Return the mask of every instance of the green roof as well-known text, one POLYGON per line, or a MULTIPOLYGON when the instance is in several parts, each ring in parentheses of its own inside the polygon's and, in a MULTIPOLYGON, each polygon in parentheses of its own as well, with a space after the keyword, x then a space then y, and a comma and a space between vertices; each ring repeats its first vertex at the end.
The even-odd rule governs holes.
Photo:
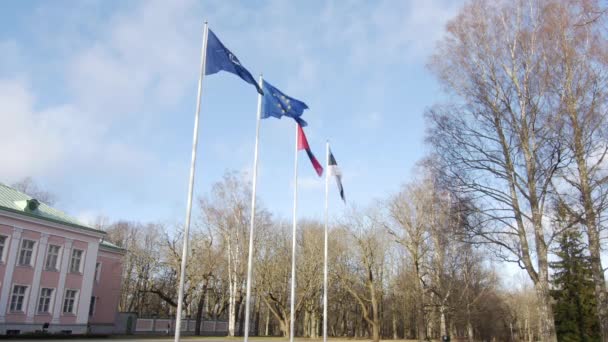
POLYGON ((90 232, 101 233, 105 234, 105 232, 88 226, 81 223, 74 218, 69 216, 63 212, 51 207, 46 204, 41 202, 37 209, 31 210, 27 208, 27 201, 33 198, 10 187, 0 183, 0 210, 17 213, 26 216, 36 218, 55 223, 63 224, 74 228, 78 228, 90 232))
POLYGON ((109 249, 125 253, 126 251, 127 250, 114 244, 104 239, 103 241, 102 239, 100 246, 109 249))

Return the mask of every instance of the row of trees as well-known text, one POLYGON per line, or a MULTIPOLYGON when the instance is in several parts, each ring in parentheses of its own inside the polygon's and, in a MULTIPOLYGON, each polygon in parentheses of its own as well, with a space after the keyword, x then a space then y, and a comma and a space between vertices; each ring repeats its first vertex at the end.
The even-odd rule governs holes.
MULTIPOLYGON (((464 336, 471 340, 497 338, 503 340, 516 339, 524 330, 538 337, 538 315, 532 313, 520 322, 521 294, 503 291, 484 251, 462 239, 466 221, 455 202, 438 184, 429 168, 420 166, 418 180, 404 186, 401 191, 367 209, 354 209, 332 225, 330 232, 330 283, 328 329, 330 336, 386 338, 437 338, 443 335, 464 336)), ((229 335, 234 336, 242 333, 249 219, 249 187, 238 174, 229 173, 214 186, 211 195, 199 201, 200 216, 192 233, 184 299, 186 314, 195 319, 226 319, 229 324, 229 335)), ((181 235, 169 235, 171 227, 123 222, 109 224, 100 222, 112 241, 128 249, 124 270, 124 279, 120 310, 136 312, 141 316, 174 316, 176 307, 181 235)), ((261 208, 256 214, 255 261, 251 323, 253 335, 285 335, 289 334, 289 305, 291 245, 290 225, 261 208)), ((299 223, 297 265, 296 335, 318 338, 322 328, 322 309, 323 227, 319 222, 304 220, 299 223)))
POLYGON ((604 12, 597 1, 578 0, 490 1, 478 0, 467 4, 456 18, 449 23, 446 37, 440 44, 430 66, 452 99, 428 111, 429 141, 436 151, 436 169, 442 172, 443 181, 452 193, 467 204, 466 208, 470 213, 467 231, 473 242, 488 245, 500 258, 518 263, 527 273, 534 286, 541 321, 540 338, 544 341, 557 341, 550 280, 550 248, 567 230, 580 229, 585 233, 600 329, 604 339, 608 340, 608 302, 604 272, 600 261, 601 249, 602 216, 607 202, 605 157, 608 150, 606 130, 608 45, 606 40, 604 12))

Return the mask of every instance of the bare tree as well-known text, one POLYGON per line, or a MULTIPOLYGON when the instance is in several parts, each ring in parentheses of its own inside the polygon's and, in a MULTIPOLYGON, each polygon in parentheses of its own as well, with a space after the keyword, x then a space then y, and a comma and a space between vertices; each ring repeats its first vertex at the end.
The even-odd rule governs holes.
POLYGON ((564 147, 564 154, 571 158, 573 164, 560 170, 555 187, 560 201, 574 218, 571 224, 582 223, 586 230, 591 259, 599 319, 604 340, 608 340, 608 298, 601 258, 600 232, 601 228, 600 215, 608 203, 608 172, 605 159, 608 152, 608 139, 606 128, 606 115, 608 95, 608 43, 602 31, 606 21, 604 17, 596 14, 602 12, 597 2, 593 1, 572 2, 564 1, 547 6, 545 15, 553 28, 545 32, 546 38, 542 40, 549 63, 555 67, 551 68, 549 74, 553 100, 556 109, 559 133, 564 147))
MULTIPOLYGON (((232 172, 227 172, 221 181, 214 184, 210 197, 201 199, 200 203, 202 214, 202 224, 221 237, 227 261, 227 272, 229 288, 228 296, 229 300, 228 309, 228 323, 229 336, 235 336, 236 323, 244 297, 245 274, 247 262, 251 193, 250 184, 244 182, 239 174, 232 172)), ((270 224, 270 214, 259 205, 256 209, 256 232, 270 224)), ((259 246, 259 240, 255 245, 259 246)))
POLYGON ((551 180, 562 163, 560 143, 554 129, 553 109, 547 99, 549 92, 547 73, 554 66, 547 63, 546 52, 542 48, 543 33, 550 28, 550 22, 546 20, 545 11, 552 1, 534 1, 494 2, 479 0, 466 5, 458 16, 448 24, 447 33, 431 62, 431 68, 437 75, 447 91, 456 96, 455 104, 436 107, 429 111, 429 139, 442 163, 440 168, 450 180, 451 189, 460 196, 472 198, 480 218, 470 231, 479 243, 491 244, 504 260, 517 262, 527 273, 534 284, 539 304, 541 337, 542 341, 557 341, 549 291, 548 247, 555 235, 543 220, 551 180))
POLYGON ((56 201, 56 196, 48 191, 41 189, 35 181, 30 177, 26 177, 10 186, 15 189, 28 195, 48 205, 53 205, 56 201))
POLYGON ((432 194, 432 189, 427 187, 412 184, 407 186, 400 192, 388 201, 388 222, 385 226, 398 243, 404 247, 412 263, 415 279, 415 294, 417 311, 417 332, 418 340, 422 341, 426 339, 428 321, 426 309, 425 296, 428 280, 427 268, 424 266, 425 260, 429 251, 428 241, 430 237, 427 227, 429 223, 429 217, 425 215, 431 212, 432 203, 428 199, 432 194))
POLYGON ((380 305, 384 289, 383 285, 387 251, 389 246, 387 236, 379 220, 378 213, 372 210, 366 213, 356 212, 352 213, 345 224, 348 234, 344 238, 349 245, 341 250, 344 254, 336 267, 340 283, 356 301, 361 311, 361 315, 371 329, 371 337, 373 341, 379 342, 381 331, 380 305))

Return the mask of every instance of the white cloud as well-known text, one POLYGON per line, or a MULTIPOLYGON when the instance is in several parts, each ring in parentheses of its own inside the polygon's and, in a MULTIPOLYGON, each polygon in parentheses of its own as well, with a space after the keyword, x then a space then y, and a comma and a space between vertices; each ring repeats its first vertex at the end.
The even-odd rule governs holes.
POLYGON ((198 65, 198 53, 202 21, 197 19, 194 1, 149 1, 143 3, 130 12, 116 14, 107 21, 99 24, 99 32, 93 42, 76 53, 68 68, 68 81, 81 104, 90 111, 103 112, 122 116, 136 112, 146 106, 150 108, 160 105, 171 105, 178 101, 192 84, 184 80, 196 79, 192 66, 198 65))
MULTIPOLYGON (((0 154, 3 160, 2 173, 6 181, 10 183, 29 175, 34 176, 42 174, 62 159, 66 151, 64 142, 65 137, 52 127, 56 124, 51 119, 54 113, 62 117, 66 115, 67 108, 53 108, 41 113, 34 110, 34 98, 26 87, 25 82, 20 80, 0 80, 0 102, 3 106, 0 110, 0 137, 0 154)), ((58 128, 62 125, 60 119, 57 123, 58 128)))
POLYGON ((326 28, 323 38, 328 46, 339 44, 345 47, 344 55, 347 61, 356 65, 369 65, 370 69, 382 65, 407 62, 423 59, 427 56, 442 33, 448 20, 455 15, 463 1, 432 0, 422 1, 394 1, 387 0, 374 3, 371 9, 353 1, 337 1, 329 2, 321 14, 321 19, 326 28))
POLYGON ((59 105, 37 110, 40 105, 25 81, 0 79, 0 102, 3 106, 0 110, 0 135, 6 138, 0 140, 0 153, 6 166, 2 168, 3 181, 10 183, 27 176, 37 177, 59 175, 67 170, 90 169, 96 172, 105 172, 121 169, 128 170, 136 169, 141 162, 149 162, 149 155, 117 140, 108 139, 105 133, 105 125, 84 115, 72 105, 59 105))

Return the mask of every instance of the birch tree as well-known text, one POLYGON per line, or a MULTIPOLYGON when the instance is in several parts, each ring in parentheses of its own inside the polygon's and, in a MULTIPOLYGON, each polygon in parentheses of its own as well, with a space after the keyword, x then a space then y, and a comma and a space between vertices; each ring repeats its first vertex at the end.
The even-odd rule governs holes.
POLYGON ((565 154, 571 162, 569 167, 561 169, 555 182, 560 203, 564 205, 573 219, 570 225, 581 223, 586 231, 591 259, 592 274, 594 282, 598 312, 603 339, 608 341, 608 298, 604 273, 601 260, 601 246, 600 235, 602 227, 600 218, 608 203, 608 170, 606 164, 606 156, 608 152, 608 137, 606 129, 606 113, 608 101, 608 42, 603 31, 606 20, 598 3, 594 1, 564 1, 555 3, 545 9, 545 15, 551 24, 551 30, 546 30, 543 48, 552 67, 549 73, 550 84, 557 118, 559 131, 565 154))
MULTIPOLYGON (((241 179, 242 175, 232 172, 227 172, 221 181, 214 184, 210 196, 200 200, 202 223, 221 237, 227 263, 228 303, 228 326, 229 336, 236 336, 236 324, 244 297, 245 274, 246 274, 249 233, 251 191, 249 184, 241 179)), ((269 225, 270 215, 260 205, 256 210, 256 225, 255 230, 258 232, 269 225)))
POLYGON ((441 162, 441 169, 451 180, 452 191, 473 198, 481 219, 471 229, 477 242, 491 244, 497 253, 506 260, 517 262, 525 270, 534 284, 539 306, 541 339, 550 342, 556 341, 555 328, 549 289, 548 251, 554 235, 545 221, 545 203, 549 195, 549 187, 554 174, 562 164, 561 149, 553 127, 552 107, 547 99, 549 92, 546 74, 551 67, 541 46, 544 31, 551 28, 544 14, 551 1, 532 1, 494 2, 479 0, 465 5, 458 16, 448 24, 446 36, 441 42, 429 65, 447 92, 454 96, 452 103, 435 107, 428 112, 429 140, 434 147, 441 162))

